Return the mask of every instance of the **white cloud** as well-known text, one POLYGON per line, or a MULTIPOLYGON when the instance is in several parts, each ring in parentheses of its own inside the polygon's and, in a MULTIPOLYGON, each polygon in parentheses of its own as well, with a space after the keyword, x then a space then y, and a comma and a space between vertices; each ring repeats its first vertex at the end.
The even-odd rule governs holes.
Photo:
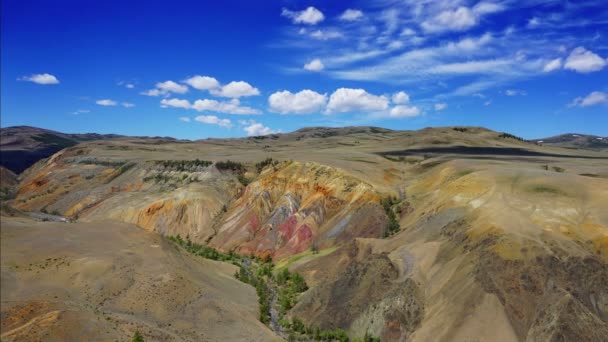
POLYGON ((89 110, 84 109, 80 109, 76 111, 71 114, 77 115, 81 114, 88 113, 91 111, 89 110))
POLYGON ((191 122, 191 118, 189 117, 180 117, 179 120, 183 122, 191 122))
POLYGON ((420 26, 427 32, 458 31, 462 31, 471 28, 477 24, 477 18, 474 12, 469 9, 469 8, 461 6, 453 10, 447 10, 443 11, 434 17, 423 22, 420 26))
POLYGON ((527 28, 531 28, 532 29, 538 27, 540 24, 540 19, 536 17, 532 17, 534 18, 529 19, 527 24, 527 28))
POLYGON ((363 17, 363 13, 361 10, 353 9, 347 9, 340 15, 339 19, 343 21, 354 21, 358 20, 363 17))
POLYGON ((402 105, 398 105, 394 107, 389 111, 389 117, 394 118, 399 118, 412 117, 419 116, 421 113, 419 109, 417 107, 413 106, 402 105))
POLYGON ((408 94, 402 91, 401 91, 394 94, 393 94, 392 98, 392 102, 395 104, 404 104, 408 102, 409 102, 410 99, 408 94))
POLYGON ((480 15, 490 14, 492 13, 499 12, 505 9, 501 4, 494 3, 492 2, 487 2, 483 1, 478 3, 472 9, 475 14, 480 15))
POLYGON ((188 90, 187 86, 181 85, 173 81, 169 80, 164 82, 160 82, 156 84, 156 88, 160 89, 161 91, 182 94, 186 93, 188 90))
POLYGON ((328 40, 333 39, 340 38, 344 35, 343 34, 337 31, 333 30, 316 30, 310 34, 311 37, 318 40, 328 40))
POLYGON ((133 89, 135 86, 134 84, 128 83, 130 84, 126 84, 125 87, 129 89, 133 89))
POLYGON ((217 89, 211 89, 210 91, 213 95, 222 97, 237 98, 242 97, 259 95, 260 93, 258 89, 252 86, 248 83, 243 81, 234 81, 217 89))
POLYGON ((189 101, 184 99, 181 99, 173 98, 171 99, 162 99, 160 103, 163 108, 173 107, 176 108, 190 109, 192 107, 189 101))
POLYGON ((244 106, 240 106, 240 102, 238 99, 234 99, 224 102, 207 99, 201 99, 197 100, 193 103, 191 103, 187 100, 183 99, 171 98, 173 99, 163 99, 160 103, 162 108, 175 107, 173 108, 192 109, 201 112, 207 111, 218 112, 227 114, 248 115, 260 114, 260 111, 254 108, 244 106))
POLYGON ((170 80, 167 81, 156 83, 155 88, 141 93, 142 95, 153 96, 167 95, 171 93, 185 94, 188 90, 188 86, 182 85, 170 80))
POLYGON ((113 100, 107 99, 96 100, 96 104, 103 106, 116 106, 117 104, 117 102, 113 100))
POLYGON ((436 103, 434 106, 435 111, 441 111, 447 108, 449 106, 445 103, 436 103))
POLYGON ((314 7, 311 6, 306 9, 302 11, 293 11, 283 8, 281 15, 292 19, 293 23, 298 24, 303 24, 314 25, 324 20, 324 14, 320 11, 314 7))
POLYGON ((401 31, 400 36, 415 36, 417 32, 410 28, 405 28, 401 31))
POLYGON ((327 94, 320 94, 314 91, 306 89, 296 93, 292 93, 289 91, 281 91, 273 93, 268 100, 271 112, 276 112, 282 114, 306 114, 321 111, 325 105, 327 100, 327 94))
POLYGON ((603 92, 599 91, 593 91, 585 97, 579 97, 574 100, 571 104, 568 105, 571 107, 573 106, 586 107, 606 103, 608 103, 608 93, 603 92))
POLYGON ((211 111, 229 114, 244 115, 260 114, 259 110, 249 107, 244 106, 240 106, 240 102, 237 98, 226 102, 222 102, 214 100, 204 99, 199 99, 192 104, 191 108, 200 112, 207 111, 211 111))
POLYGON ((327 107, 327 113, 359 111, 375 111, 388 109, 389 100, 384 96, 378 96, 368 93, 363 89, 339 88, 331 94, 327 107))
POLYGON ((489 100, 485 102, 484 101, 484 106, 490 106, 492 102, 493 101, 489 100))
POLYGON ((195 119, 194 120, 202 123, 209 124, 217 125, 221 127, 230 128, 232 127, 232 122, 228 119, 222 119, 217 117, 217 116, 212 115, 204 116, 206 115, 202 115, 195 117, 195 119))
POLYGON ((526 92, 522 90, 512 89, 508 89, 503 93, 507 96, 515 96, 524 95, 528 94, 526 92))
POLYGON ((43 74, 33 74, 29 76, 24 76, 17 79, 17 80, 22 81, 27 81, 43 85, 49 85, 58 84, 60 83, 58 79, 53 75, 51 74, 45 73, 43 74))
POLYGON ((573 70, 580 73, 588 73, 601 70, 608 64, 608 62, 596 54, 591 51, 587 50, 583 47, 577 47, 571 52, 566 61, 563 68, 573 70))
POLYGON ((502 59, 504 60, 496 59, 491 60, 484 60, 456 63, 451 63, 438 65, 428 70, 429 73, 436 74, 472 74, 491 73, 495 73, 503 68, 510 66, 513 62, 512 60, 502 59))
POLYGON ((135 104, 127 102, 122 102, 121 105, 122 106, 126 108, 130 108, 135 107, 135 104))
POLYGON ((304 69, 310 71, 320 71, 324 69, 324 65, 321 60, 317 58, 318 59, 314 59, 308 63, 307 62, 304 66, 304 69))
POLYGON ((544 67, 543 68, 543 72, 550 72, 561 68, 562 64, 562 59, 560 58, 556 58, 546 63, 544 67))
POLYGON ((159 89, 154 88, 140 93, 141 95, 152 96, 158 96, 167 94, 159 89))
POLYGON ((253 120, 248 120, 250 121, 240 121, 241 124, 248 125, 244 127, 244 131, 246 132, 248 136, 258 136, 271 134, 280 133, 280 130, 276 131, 264 125, 253 120))
POLYGON ((220 83, 214 77, 196 75, 183 81, 187 84, 194 88, 200 90, 206 90, 215 89, 220 87, 220 83))

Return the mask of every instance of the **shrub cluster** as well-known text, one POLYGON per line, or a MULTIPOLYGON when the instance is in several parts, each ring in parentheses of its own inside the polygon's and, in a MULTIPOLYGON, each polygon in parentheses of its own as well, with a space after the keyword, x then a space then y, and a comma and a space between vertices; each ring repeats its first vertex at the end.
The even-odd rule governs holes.
POLYGON ((197 159, 193 160, 167 160, 155 161, 155 165, 162 165, 163 167, 178 171, 188 171, 200 166, 203 167, 207 167, 213 164, 213 161, 201 160, 197 159))
POLYGON ((268 166, 274 166, 278 164, 278 161, 271 158, 266 158, 266 159, 262 161, 255 164, 256 168, 258 173, 268 166))
POLYGON ((388 220, 384 233, 384 237, 388 237, 396 233, 400 230, 400 226, 393 208, 395 204, 399 203, 399 200, 395 197, 389 197, 391 196, 381 199, 381 204, 387 216, 388 220))
POLYGON ((508 139, 507 138, 513 139, 524 142, 528 142, 526 140, 520 137, 516 136, 512 134, 502 132, 499 136, 497 137, 502 138, 508 139))
POLYGON ((239 162, 231 161, 232 160, 228 160, 226 161, 220 161, 215 164, 216 168, 221 171, 228 171, 237 172, 241 173, 245 171, 245 165, 239 162))
POLYGON ((287 267, 277 273, 275 279, 279 289, 278 295, 278 302, 283 312, 284 312, 292 308, 297 302, 299 294, 307 290, 308 286, 302 276, 297 273, 290 273, 287 267))
POLYGON ((215 249, 211 247, 191 242, 188 236, 186 240, 182 239, 180 235, 167 237, 168 239, 176 243, 191 253, 202 257, 207 259, 230 262, 237 265, 241 258, 239 255, 233 252, 225 253, 220 252, 215 249))

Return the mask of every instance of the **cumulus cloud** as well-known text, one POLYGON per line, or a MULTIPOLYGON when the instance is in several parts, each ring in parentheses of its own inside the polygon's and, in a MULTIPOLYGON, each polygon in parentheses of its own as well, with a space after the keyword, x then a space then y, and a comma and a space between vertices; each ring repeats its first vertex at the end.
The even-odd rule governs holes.
POLYGON ((594 91, 584 97, 578 97, 568 106, 573 107, 571 106, 587 107, 601 104, 608 103, 608 93, 603 92, 599 91, 594 91))
POLYGON ((363 17, 363 13, 361 10, 353 9, 347 9, 340 15, 339 19, 343 21, 355 21, 360 19, 363 17))
POLYGON ((200 90, 208 90, 215 89, 220 87, 220 83, 213 77, 196 75, 183 81, 192 87, 192 88, 200 90))
POLYGON ((390 109, 389 113, 389 117, 394 118, 399 118, 412 117, 419 116, 421 113, 419 109, 417 107, 413 106, 402 105, 398 105, 390 109))
POLYGON ((208 124, 217 125, 221 127, 229 128, 233 126, 231 120, 218 118, 217 116, 212 115, 204 116, 206 115, 201 115, 194 118, 196 119, 193 120, 203 123, 208 124))
POLYGON ((389 100, 384 96, 379 96, 368 93, 363 89, 339 88, 331 94, 326 111, 329 113, 359 111, 375 111, 388 109, 389 100))
POLYGON ((109 99, 101 99, 96 101, 96 104, 103 106, 116 106, 118 103, 116 101, 109 99))
POLYGON ((189 117, 180 117, 179 120, 183 122, 191 122, 191 118, 189 117))
POLYGON ((207 99, 201 99, 197 100, 193 103, 191 103, 187 100, 183 99, 171 98, 173 99, 163 99, 160 103, 161 107, 166 108, 170 107, 186 109, 192 109, 200 112, 209 111, 218 112, 227 114, 246 115, 260 114, 259 110, 249 107, 240 105, 240 101, 238 99, 234 99, 225 102, 207 99))
POLYGON ((58 79, 53 75, 51 74, 45 73, 43 74, 33 74, 29 76, 24 76, 17 79, 17 80, 21 81, 25 81, 32 82, 37 84, 46 85, 51 85, 58 84, 60 83, 58 79))
POLYGON ((281 15, 292 19, 293 23, 298 24, 303 24, 314 25, 324 20, 324 14, 320 11, 314 7, 311 6, 301 11, 293 11, 283 8, 281 15))
POLYGON ((135 107, 135 104, 127 102, 122 102, 121 105, 122 106, 126 108, 130 108, 135 107))
POLYGON ((445 103, 438 103, 434 105, 434 107, 435 111, 441 111, 447 108, 447 104, 445 103))
POLYGON ((532 17, 534 18, 529 19, 527 24, 527 28, 531 28, 532 29, 537 27, 540 26, 540 19, 536 17, 532 17))
POLYGON ((146 91, 141 92, 140 94, 148 96, 157 96, 163 95, 167 94, 159 89, 154 88, 146 91))
POLYGON ((211 89, 210 91, 213 95, 223 97, 235 98, 259 95, 260 93, 258 89, 252 86, 248 83, 244 81, 233 81, 217 89, 211 89))
POLYGON ((188 90, 187 86, 181 85, 173 81, 169 80, 170 81, 160 82, 156 84, 156 88, 160 89, 162 91, 175 93, 182 94, 186 93, 188 90))
POLYGON ((395 104, 404 104, 408 102, 409 102, 410 99, 408 94, 402 91, 401 91, 394 94, 393 94, 392 98, 392 102, 395 104))
POLYGON ((271 111, 282 114, 307 114, 321 111, 325 105, 327 100, 327 94, 320 94, 311 90, 306 89, 296 93, 292 93, 289 91, 282 91, 276 92, 270 95, 268 101, 271 111))
POLYGON ((133 89, 135 86, 135 85, 131 83, 127 83, 126 85, 125 83, 125 87, 129 89, 133 89))
POLYGON ((603 69, 608 63, 608 62, 596 54, 591 51, 587 50, 583 47, 576 47, 570 54, 566 60, 563 68, 568 69, 581 73, 588 73, 598 71, 603 69))
POLYGON ((190 109, 191 105, 189 101, 184 99, 181 99, 174 98, 170 99, 162 99, 160 103, 162 108, 166 108, 171 107, 177 108, 190 109))
POLYGON ((274 130, 264 125, 253 120, 244 120, 239 122, 240 124, 245 125, 244 130, 248 136, 258 136, 271 134, 280 133, 280 130, 274 130))
POLYGON ((317 71, 321 71, 324 69, 324 65, 321 60, 317 58, 318 59, 314 59, 308 63, 305 64, 304 67, 305 70, 319 72, 317 71))
POLYGON ((543 68, 543 72, 550 72, 561 68, 562 64, 562 59, 560 58, 556 58, 546 63, 543 68))
POLYGON ((185 94, 188 90, 188 86, 182 85, 170 80, 167 81, 156 83, 155 88, 141 93, 142 95, 153 96, 167 95, 171 93, 185 94))
POLYGON ((238 99, 234 99, 225 102, 207 99, 199 99, 192 104, 191 108, 200 112, 207 111, 211 111, 229 114, 244 115, 260 114, 259 110, 249 107, 240 105, 240 101, 238 99))

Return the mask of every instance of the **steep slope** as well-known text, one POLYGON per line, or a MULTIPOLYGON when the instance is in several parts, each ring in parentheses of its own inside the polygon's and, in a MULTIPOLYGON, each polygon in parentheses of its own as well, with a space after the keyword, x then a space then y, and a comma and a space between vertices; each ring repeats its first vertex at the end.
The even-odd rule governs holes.
POLYGON ((342 328, 355 338, 370 333, 385 340, 538 340, 551 339, 600 341, 607 331, 608 290, 604 285, 608 280, 608 156, 603 152, 569 150, 533 144, 511 135, 473 127, 450 127, 415 131, 380 131, 370 128, 314 129, 279 135, 244 139, 213 139, 195 142, 162 142, 153 145, 143 139, 91 142, 69 148, 25 171, 13 205, 20 210, 57 212, 91 224, 109 219, 132 223, 164 235, 178 235, 226 251, 272 257, 278 264, 304 275, 309 288, 287 315, 323 329, 342 328))
POLYGON ((2 217, 0 233, 2 251, 1 272, 1 341, 22 341, 129 340, 137 329, 147 340, 182 341, 258 340, 263 341, 281 340, 257 319, 257 299, 254 289, 234 279, 235 266, 193 257, 159 237, 130 225, 113 222, 89 224, 64 224, 2 217))

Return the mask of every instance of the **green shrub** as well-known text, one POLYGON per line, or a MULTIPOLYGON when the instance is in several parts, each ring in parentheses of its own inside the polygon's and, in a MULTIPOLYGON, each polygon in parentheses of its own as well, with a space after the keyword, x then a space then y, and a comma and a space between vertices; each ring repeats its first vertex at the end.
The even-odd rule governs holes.
POLYGON ((241 173, 245 171, 245 165, 241 163, 232 161, 230 160, 226 160, 228 161, 222 161, 218 162, 217 161, 215 165, 218 170, 223 171, 228 171, 237 172, 241 173))
POLYGON ((143 337, 138 330, 136 330, 132 338, 132 342, 144 342, 144 338, 143 337))

